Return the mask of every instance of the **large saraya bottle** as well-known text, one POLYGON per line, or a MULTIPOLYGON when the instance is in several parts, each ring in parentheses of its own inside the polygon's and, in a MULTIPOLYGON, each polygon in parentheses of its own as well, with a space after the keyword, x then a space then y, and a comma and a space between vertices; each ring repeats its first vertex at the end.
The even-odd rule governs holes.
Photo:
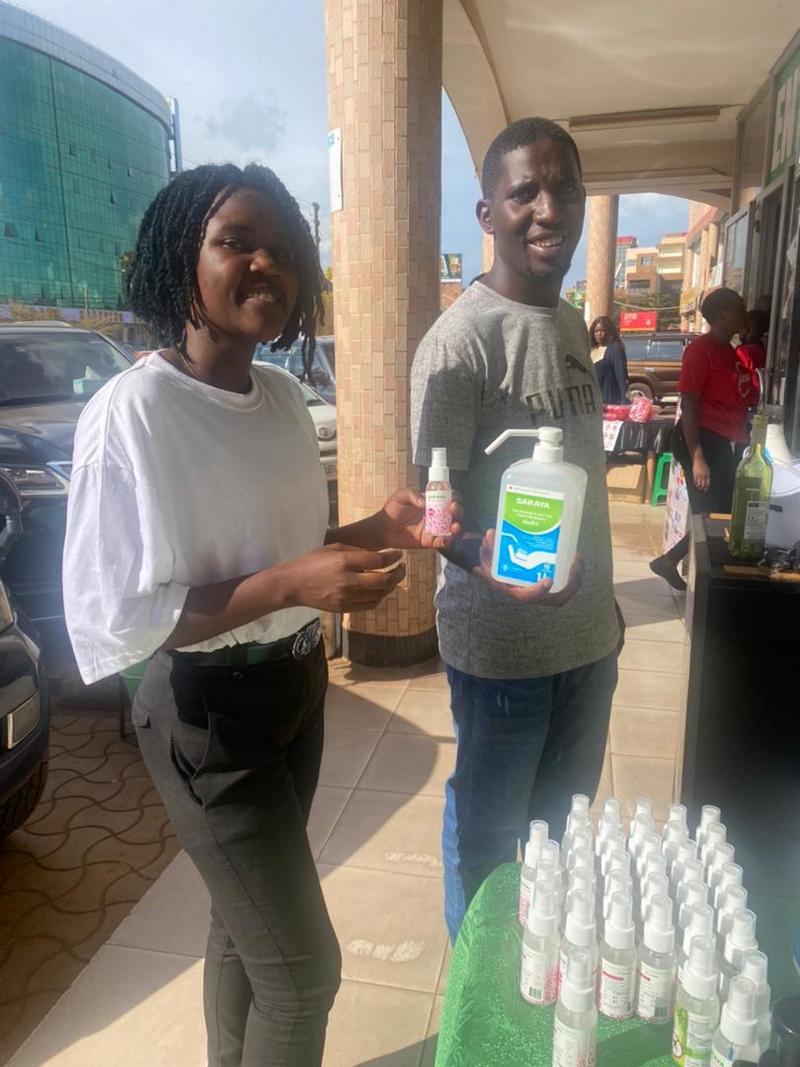
POLYGON ((756 415, 753 420, 751 443, 737 469, 733 501, 730 543, 731 554, 742 559, 757 561, 763 557, 773 473, 773 468, 765 449, 768 420, 765 415, 756 415))

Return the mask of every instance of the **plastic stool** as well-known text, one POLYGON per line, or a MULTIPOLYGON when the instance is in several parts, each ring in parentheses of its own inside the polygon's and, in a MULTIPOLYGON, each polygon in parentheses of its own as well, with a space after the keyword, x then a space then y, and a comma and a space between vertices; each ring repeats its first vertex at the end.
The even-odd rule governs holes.
POLYGON ((669 474, 672 461, 672 454, 667 452, 660 455, 655 474, 650 502, 652 506, 657 506, 667 499, 668 491, 669 474), (666 480, 663 481, 665 469, 666 471, 666 480))

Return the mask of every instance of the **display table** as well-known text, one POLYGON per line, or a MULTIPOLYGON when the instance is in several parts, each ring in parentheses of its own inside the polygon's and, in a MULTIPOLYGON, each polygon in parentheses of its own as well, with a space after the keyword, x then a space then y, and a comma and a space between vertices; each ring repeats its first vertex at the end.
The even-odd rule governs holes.
MULTIPOLYGON (((510 863, 497 869, 477 894, 466 917, 453 953, 437 1045, 436 1067, 551 1067, 554 1008, 536 1008, 524 1002, 519 991, 522 930, 517 918, 520 866, 510 863)), ((600 1016, 597 1067, 671 1067, 671 1026, 651 1027, 635 1019, 614 1023, 600 1016)), ((774 1000, 799 990, 800 981, 790 960, 794 931, 800 924, 800 901, 752 896, 750 902, 757 913, 759 943, 770 958, 770 979, 774 1000)))
POLYGON ((668 415, 657 416, 645 423, 622 421, 613 449, 606 449, 607 454, 611 455, 634 451, 658 454, 668 450, 669 433, 675 424, 674 416, 668 415))

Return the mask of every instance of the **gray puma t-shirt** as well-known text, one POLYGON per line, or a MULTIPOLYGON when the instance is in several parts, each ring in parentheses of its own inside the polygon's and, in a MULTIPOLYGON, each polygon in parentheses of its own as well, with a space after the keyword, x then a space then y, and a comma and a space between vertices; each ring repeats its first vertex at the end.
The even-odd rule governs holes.
POLYGON ((580 313, 562 300, 555 308, 532 307, 504 298, 478 280, 435 322, 418 347, 411 374, 411 425, 414 461, 421 467, 429 466, 432 447, 447 447, 450 470, 467 472, 464 506, 467 528, 482 532, 495 526, 501 475, 508 465, 531 455, 535 440, 511 440, 489 457, 482 450, 506 429, 554 425, 564 429, 565 460, 586 470, 588 483, 579 544, 586 566, 582 587, 573 599, 561 608, 518 604, 473 575, 448 562, 443 566, 436 598, 441 656, 449 666, 482 678, 513 679, 550 676, 598 661, 613 651, 620 637, 614 604, 611 545, 602 432, 602 402, 591 361, 586 327, 580 313))

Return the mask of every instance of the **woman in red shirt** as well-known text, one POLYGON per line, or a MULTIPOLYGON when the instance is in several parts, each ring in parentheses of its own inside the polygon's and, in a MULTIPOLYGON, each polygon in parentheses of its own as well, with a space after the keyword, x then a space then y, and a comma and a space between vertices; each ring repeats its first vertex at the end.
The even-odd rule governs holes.
MULTIPOLYGON (((738 358, 731 342, 734 336, 743 332, 746 322, 745 305, 740 295, 731 289, 720 288, 707 295, 701 306, 701 312, 711 330, 687 346, 684 354, 679 386, 681 397, 681 418, 676 427, 672 452, 684 470, 692 513, 730 512, 736 468, 734 446, 747 441, 747 412, 752 400, 751 374, 738 358)), ((676 589, 685 591, 686 585, 677 568, 689 551, 690 537, 689 532, 669 552, 651 561, 651 569, 676 589)))

